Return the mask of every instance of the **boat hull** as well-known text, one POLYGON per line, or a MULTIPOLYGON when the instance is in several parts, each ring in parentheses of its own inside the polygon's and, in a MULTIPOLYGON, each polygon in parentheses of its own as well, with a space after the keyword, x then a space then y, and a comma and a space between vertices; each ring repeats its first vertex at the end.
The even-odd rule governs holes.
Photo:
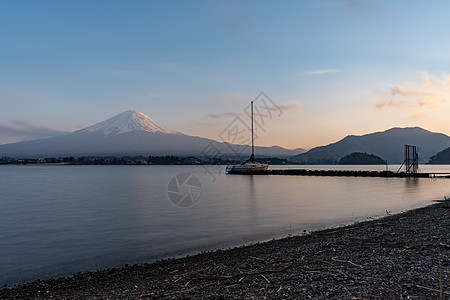
POLYGON ((244 174, 256 171, 266 171, 268 168, 268 164, 256 163, 248 163, 250 164, 238 165, 231 165, 226 167, 226 171, 230 174, 244 174))

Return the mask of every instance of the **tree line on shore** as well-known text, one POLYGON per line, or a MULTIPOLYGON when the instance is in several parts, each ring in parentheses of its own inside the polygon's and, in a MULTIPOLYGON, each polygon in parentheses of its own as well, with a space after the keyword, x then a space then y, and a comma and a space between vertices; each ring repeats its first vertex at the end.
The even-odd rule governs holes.
MULTIPOLYGON (((142 156, 87 156, 75 157, 71 156, 55 158, 54 157, 46 158, 24 158, 2 157, 0 159, 0 164, 60 164, 83 165, 219 165, 236 164, 240 163, 241 159, 232 159, 217 157, 198 157, 192 156, 182 157, 170 155, 165 156, 150 156, 146 157, 142 156)), ((270 162, 274 164, 288 164, 292 163, 285 159, 265 157, 263 158, 256 158, 256 161, 265 163, 270 162)))
MULTIPOLYGON (((75 157, 71 156, 55 158, 54 157, 46 158, 23 158, 1 157, 0 164, 60 164, 83 165, 219 165, 238 164, 243 161, 243 158, 204 157, 188 156, 185 157, 181 156, 165 155, 167 156, 87 156, 75 157)), ((262 163, 269 163, 273 165, 280 165, 311 164, 315 165, 319 164, 336 165, 334 164, 349 165, 356 165, 387 164, 386 160, 374 155, 365 153, 356 152, 345 156, 338 160, 329 160, 323 161, 318 159, 307 162, 295 162, 285 158, 265 157, 256 157, 255 161, 262 163)))
POLYGON ((226 160, 219 158, 200 158, 192 156, 186 157, 171 156, 150 156, 146 157, 142 156, 89 156, 73 157, 73 156, 54 158, 55 157, 47 158, 20 158, 4 157, 0 158, 0 164, 60 164, 83 165, 191 165, 214 164, 224 164, 235 163, 235 160, 226 160))

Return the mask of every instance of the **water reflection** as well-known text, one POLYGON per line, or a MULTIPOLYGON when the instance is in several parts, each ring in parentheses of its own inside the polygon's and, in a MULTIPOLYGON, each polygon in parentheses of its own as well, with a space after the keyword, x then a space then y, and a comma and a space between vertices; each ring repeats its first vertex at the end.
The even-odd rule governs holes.
POLYGON ((258 215, 257 202, 257 194, 255 190, 255 175, 251 175, 249 176, 244 176, 248 178, 249 195, 248 199, 249 203, 248 215, 250 216, 252 220, 256 220, 258 215))
MULTIPOLYGON (((417 189, 420 181, 419 182, 419 178, 405 178, 405 184, 407 189, 417 189)), ((430 180, 432 179, 428 179, 426 180, 430 180)))
POLYGON ((228 247, 265 240, 313 229, 342 224, 372 216, 383 216, 388 211, 395 212, 421 206, 432 200, 449 196, 449 179, 401 178, 373 178, 294 176, 253 176, 220 174, 217 168, 216 182, 211 182, 211 178, 204 175, 203 169, 193 166, 72 166, 62 167, 40 166, 0 166, 0 176, 2 185, 0 207, 0 283, 28 280, 44 277, 140 262, 144 262, 222 247, 228 247), (200 200, 194 207, 182 209, 170 204, 167 198, 167 182, 178 173, 193 173, 202 181, 203 192, 200 200))

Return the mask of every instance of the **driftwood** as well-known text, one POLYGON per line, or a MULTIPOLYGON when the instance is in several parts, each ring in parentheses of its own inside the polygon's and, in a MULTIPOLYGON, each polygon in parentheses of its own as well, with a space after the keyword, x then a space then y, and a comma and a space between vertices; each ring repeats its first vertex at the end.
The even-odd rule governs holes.
POLYGON ((443 207, 449 209, 450 207, 450 199, 449 199, 446 197, 444 197, 444 200, 434 200, 434 202, 440 203, 444 204, 443 207))
POLYGON ((270 284, 270 280, 265 276, 262 274, 260 274, 263 279, 265 279, 266 282, 270 284))
POLYGON ((346 228, 333 231, 329 232, 324 233, 326 234, 330 234, 342 232, 347 231, 358 229, 358 227, 352 227, 350 228, 346 228))
POLYGON ((249 258, 262 261, 267 261, 265 260, 264 259, 252 256, 248 256, 248 258, 249 258))
POLYGON ((198 288, 197 286, 191 288, 183 290, 170 292, 161 294, 151 293, 146 294, 139 297, 138 299, 151 298, 159 298, 172 296, 188 292, 194 290, 198 288))
MULTIPOLYGON (((435 292, 440 293, 441 293, 441 291, 437 289, 430 288, 423 286, 415 284, 417 285, 414 285, 418 288, 420 288, 435 292)), ((442 292, 446 295, 450 295, 450 292, 444 291, 442 292)))
POLYGON ((310 269, 307 271, 314 272, 320 271, 322 270, 337 269, 341 268, 345 268, 345 266, 330 266, 326 267, 322 267, 318 268, 310 269))
MULTIPOLYGON (((230 279, 238 277, 250 276, 255 275, 259 275, 275 273, 279 273, 284 271, 292 267, 292 264, 290 264, 281 269, 274 269, 264 270, 252 272, 246 272, 233 275, 201 275, 197 277, 191 278, 191 280, 200 280, 204 279, 211 280, 223 280, 230 279)), ((267 281, 268 279, 263 276, 266 280, 267 281)))
POLYGON ((353 261, 345 260, 341 260, 336 258, 338 257, 334 257, 330 258, 334 261, 341 262, 349 263, 349 264, 362 268, 367 268, 367 267, 351 262, 353 261))

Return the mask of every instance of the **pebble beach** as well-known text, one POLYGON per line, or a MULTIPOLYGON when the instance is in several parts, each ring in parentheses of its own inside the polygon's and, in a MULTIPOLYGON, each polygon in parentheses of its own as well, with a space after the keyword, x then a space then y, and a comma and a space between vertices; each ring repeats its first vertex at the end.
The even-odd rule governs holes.
POLYGON ((148 264, 142 264, 78 274, 71 277, 32 282, 12 287, 3 286, 0 290, 0 299, 152 299, 156 298, 173 299, 450 299, 450 212, 448 204, 443 201, 429 206, 394 215, 389 215, 381 219, 363 222, 339 228, 334 228, 262 243, 206 253, 175 259, 170 259, 148 264))

